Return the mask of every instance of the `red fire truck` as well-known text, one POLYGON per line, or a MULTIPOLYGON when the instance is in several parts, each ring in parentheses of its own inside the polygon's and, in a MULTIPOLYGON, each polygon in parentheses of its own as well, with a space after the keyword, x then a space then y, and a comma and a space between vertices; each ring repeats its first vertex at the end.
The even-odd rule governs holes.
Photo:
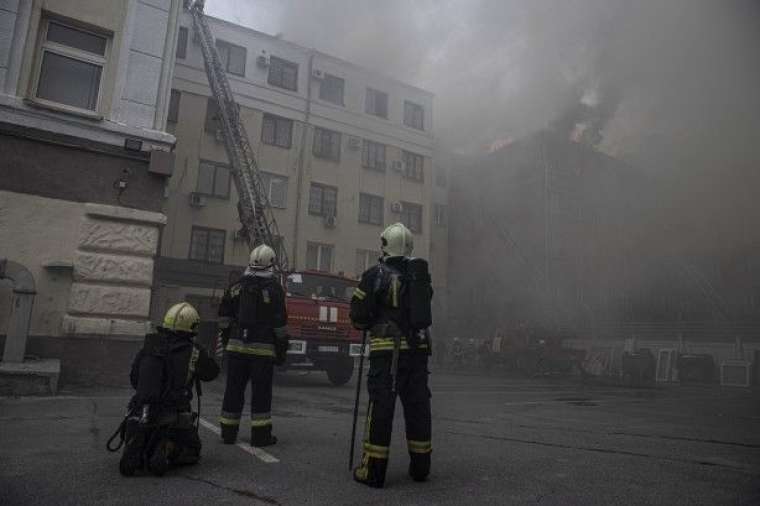
POLYGON ((354 357, 358 356, 361 346, 359 332, 352 327, 349 316, 350 300, 357 281, 337 275, 314 271, 303 271, 290 274, 287 279, 287 294, 288 328, 290 339, 287 361, 283 367, 287 369, 314 370, 325 371, 331 383, 337 386, 347 383, 352 376, 354 365, 354 357))

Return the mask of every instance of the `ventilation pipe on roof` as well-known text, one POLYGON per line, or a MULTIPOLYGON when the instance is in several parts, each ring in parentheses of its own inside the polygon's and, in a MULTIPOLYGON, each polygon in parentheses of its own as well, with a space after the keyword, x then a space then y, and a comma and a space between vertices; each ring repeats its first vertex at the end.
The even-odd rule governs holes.
POLYGON ((11 306, 11 314, 8 326, 3 355, 3 362, 13 362, 18 363, 23 362, 29 330, 34 299, 36 294, 34 277, 22 264, 0 257, 0 280, 7 279, 13 283, 13 296, 11 306))

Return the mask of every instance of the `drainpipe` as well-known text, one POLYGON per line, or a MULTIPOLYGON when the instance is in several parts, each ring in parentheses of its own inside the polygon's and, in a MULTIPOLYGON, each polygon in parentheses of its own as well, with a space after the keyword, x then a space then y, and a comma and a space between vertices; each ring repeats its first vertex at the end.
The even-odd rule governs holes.
POLYGON ((31 273, 22 265, 16 262, 0 258, 0 279, 9 279, 13 284, 13 296, 11 306, 11 314, 4 348, 3 361, 19 363, 23 362, 30 324, 34 298, 36 293, 34 279, 31 273))
POLYGON ((306 151, 306 144, 310 123, 312 95, 312 74, 314 55, 313 49, 309 54, 307 78, 307 92, 305 116, 299 151, 297 179, 297 191, 294 224, 293 244, 292 253, 292 265, 290 265, 290 270, 296 270, 298 259, 299 231, 300 225, 301 203, 303 192, 304 170, 306 151))

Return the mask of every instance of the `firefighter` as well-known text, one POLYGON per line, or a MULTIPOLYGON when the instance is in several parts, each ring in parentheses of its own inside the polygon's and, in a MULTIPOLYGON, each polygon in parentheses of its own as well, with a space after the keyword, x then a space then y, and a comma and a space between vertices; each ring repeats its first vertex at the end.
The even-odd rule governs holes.
POLYGON ((130 380, 136 391, 129 404, 129 414, 125 422, 124 438, 126 442, 120 464, 120 472, 128 477, 144 467, 156 475, 163 475, 171 464, 194 464, 199 460, 201 447, 196 420, 199 414, 192 412, 193 385, 200 392, 199 381, 210 381, 216 378, 219 372, 219 367, 203 348, 193 342, 200 319, 196 310, 189 303, 180 303, 172 306, 167 312, 157 332, 146 336, 143 348, 138 352, 131 367, 130 380))
POLYGON ((251 414, 251 446, 263 447, 275 444, 278 440, 272 433, 271 409, 273 370, 275 364, 283 361, 287 350, 285 293, 274 271, 276 257, 273 249, 266 245, 260 245, 251 252, 249 264, 241 278, 225 292, 219 310, 219 316, 230 318, 229 337, 225 347, 228 365, 226 386, 220 419, 222 441, 226 444, 234 444, 237 438, 243 408, 246 385, 250 381, 252 385, 251 414))
POLYGON ((403 224, 397 223, 385 229, 381 236, 381 247, 383 255, 378 264, 364 272, 352 298, 350 315, 354 327, 370 333, 370 365, 368 380, 369 401, 361 465, 354 470, 353 476, 357 482, 376 488, 383 488, 388 460, 396 395, 400 396, 404 412, 408 450, 410 458, 409 475, 416 481, 424 481, 429 474, 431 462, 431 418, 430 391, 428 387, 428 358, 430 351, 428 328, 431 324, 430 307, 432 292, 427 264, 423 259, 410 258, 413 248, 412 234, 403 224))

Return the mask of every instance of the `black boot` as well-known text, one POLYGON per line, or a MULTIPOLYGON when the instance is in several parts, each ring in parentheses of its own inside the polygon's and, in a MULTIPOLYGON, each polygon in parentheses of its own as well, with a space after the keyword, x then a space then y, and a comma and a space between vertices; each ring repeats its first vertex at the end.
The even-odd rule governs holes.
POLYGON ((155 447, 148 461, 148 468, 151 473, 156 476, 159 477, 163 476, 169 468, 169 456, 173 450, 173 445, 168 439, 162 439, 155 447))
POLYGON ((251 446, 258 447, 264 447, 273 445, 277 443, 277 438, 271 434, 272 427, 271 426, 259 427, 253 427, 251 431, 251 446))
POLYGON ((387 459, 379 459, 365 456, 362 459, 362 464, 358 467, 354 469, 353 475, 354 481, 373 488, 383 488, 387 465, 387 459))
POLYGON ((119 465, 120 473, 124 476, 132 476, 139 470, 143 469, 143 452, 146 441, 146 434, 141 428, 137 419, 128 419, 125 431, 125 443, 123 453, 119 465))
POLYGON ((417 482, 425 482, 429 474, 431 465, 431 454, 429 453, 422 454, 416 453, 410 453, 410 463, 408 472, 410 477, 417 482))
POLYGON ((222 440, 224 444, 235 444, 237 438, 239 426, 233 425, 221 424, 221 434, 222 440))

